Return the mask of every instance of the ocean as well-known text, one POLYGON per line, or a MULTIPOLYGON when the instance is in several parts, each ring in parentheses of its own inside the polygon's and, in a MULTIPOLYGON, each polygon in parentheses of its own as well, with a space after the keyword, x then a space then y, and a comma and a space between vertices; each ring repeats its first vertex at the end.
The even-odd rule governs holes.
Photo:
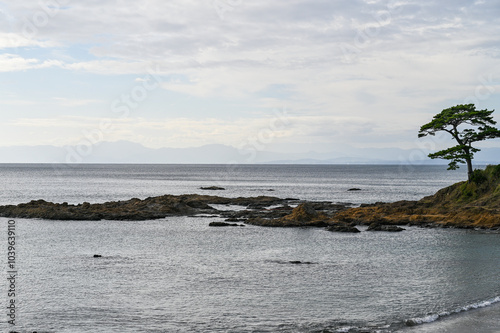
MULTIPOLYGON (((429 332, 430 326, 468 318, 477 308, 496 311, 500 298, 500 234, 483 231, 408 227, 401 233, 363 232, 356 234, 331 233, 320 228, 267 228, 249 225, 238 228, 210 228, 208 222, 223 220, 216 217, 168 217, 160 220, 141 221, 59 221, 0 218, 4 274, 0 284, 4 307, 0 330, 22 332, 296 332, 310 333, 333 332, 429 332), (15 249, 8 250, 8 231, 15 231, 15 249), (291 264, 291 261, 311 262, 303 265, 291 264)), ((103 202, 170 194, 203 193, 230 197, 267 195, 285 198, 358 204, 383 201, 416 200, 466 178, 465 170, 447 171, 445 166, 347 165, 68 165, 0 164, 0 204, 15 204, 40 199, 62 203, 103 202), (203 191, 203 186, 221 186, 224 191, 203 191)), ((473 328, 480 325, 469 321, 473 328)))

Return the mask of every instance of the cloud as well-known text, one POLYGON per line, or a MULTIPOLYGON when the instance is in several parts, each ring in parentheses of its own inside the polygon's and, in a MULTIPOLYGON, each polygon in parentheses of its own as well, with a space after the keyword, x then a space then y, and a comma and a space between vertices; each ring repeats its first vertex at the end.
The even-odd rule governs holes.
POLYGON ((114 60, 98 60, 94 61, 76 62, 68 64, 62 64, 61 67, 68 70, 75 71, 80 71, 99 74, 104 75, 117 74, 121 75, 126 74, 130 74, 145 73, 148 67, 148 64, 144 62, 129 62, 114 60))
MULTIPOLYGON (((500 92, 496 81, 484 85, 481 80, 491 74, 499 74, 500 43, 496 37, 499 26, 494 2, 458 0, 433 1, 291 0, 286 2, 257 0, 226 1, 224 9, 214 6, 215 1, 175 0, 171 1, 149 0, 140 2, 128 0, 81 2, 53 0, 61 5, 50 8, 37 0, 28 0, 21 2, 11 2, 3 8, 10 23, 0 25, 0 47, 9 52, 0 56, 0 72, 18 72, 49 68, 61 70, 73 81, 85 77, 92 78, 95 89, 109 92, 109 101, 121 93, 99 82, 99 78, 130 76, 130 80, 140 84, 153 67, 161 82, 161 102, 152 95, 140 107, 145 120, 134 123, 122 123, 112 137, 132 137, 165 145, 192 144, 199 142, 236 142, 258 134, 273 108, 286 106, 295 111, 293 124, 278 135, 280 139, 310 141, 360 140, 371 137, 384 142, 384 133, 391 137, 413 127, 449 104, 461 102, 470 97, 481 103, 492 103, 500 92), (168 99, 182 100, 191 105, 203 105, 189 119, 170 117, 160 106, 168 99), (227 113, 224 118, 236 119, 235 123, 215 118, 223 112, 227 113)), ((59 104, 86 107, 103 98, 86 97, 74 100, 57 99, 59 104)), ((50 98, 67 95, 57 90, 50 98)))
POLYGON ((33 46, 45 48, 54 47, 59 45, 55 42, 49 41, 45 41, 33 39, 27 37, 22 35, 23 34, 18 34, 10 32, 0 32, 0 49, 9 49, 23 47, 33 46))
POLYGON ((178 118, 149 119, 143 118, 102 118, 75 116, 62 116, 51 118, 23 118, 10 121, 5 124, 9 129, 17 129, 17 133, 23 133, 27 129, 34 133, 38 133, 38 144, 52 142, 49 133, 54 132, 67 135, 67 141, 74 143, 91 137, 100 139, 95 141, 114 141, 122 139, 133 141, 138 141, 148 146, 163 147, 161 146, 180 147, 198 146, 202 143, 229 143, 236 147, 255 142, 261 146, 279 140, 308 140, 313 143, 325 141, 320 137, 344 137, 352 131, 361 136, 368 135, 374 125, 370 120, 356 117, 318 117, 312 116, 302 117, 285 110, 276 110, 274 115, 257 118, 240 118, 233 120, 225 120, 207 117, 202 119, 178 118))
POLYGON ((63 64, 60 62, 55 60, 51 60, 41 61, 39 59, 29 58, 24 58, 14 54, 9 54, 0 54, 0 72, 11 72, 22 71, 32 69, 38 69, 51 67, 56 66, 60 66, 63 64))

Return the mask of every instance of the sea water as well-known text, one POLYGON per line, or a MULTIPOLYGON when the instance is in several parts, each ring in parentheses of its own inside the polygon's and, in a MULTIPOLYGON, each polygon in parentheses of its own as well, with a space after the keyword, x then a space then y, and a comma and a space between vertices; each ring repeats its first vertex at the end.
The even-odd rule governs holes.
MULTIPOLYGON (((500 234, 489 232, 408 227, 401 233, 363 232, 356 234, 332 233, 319 228, 303 229, 283 229, 248 226, 236 228, 210 228, 207 224, 219 218, 170 217, 151 221, 55 221, 14 218, 15 238, 15 296, 9 295, 10 288, 7 246, 9 219, 1 218, 4 277, 0 285, 5 314, 0 322, 0 329, 22 332, 381 332, 394 332, 412 325, 458 317, 478 307, 488 307, 500 300, 500 234), (9 303, 15 300, 15 326, 8 323, 9 303), (309 264, 291 264, 300 261, 309 264)), ((269 195, 304 199, 359 203, 420 198, 464 178, 464 172, 450 172, 439 166, 241 166, 227 170, 227 166, 143 165, 86 165, 57 167, 49 165, 1 165, 0 180, 5 185, 0 200, 4 205, 38 199, 57 202, 100 202, 166 194, 199 193, 229 196, 248 196, 269 195), (202 191, 201 186, 221 185, 226 191, 202 191), (347 191, 354 186, 362 191, 347 191)))
POLYGON ((466 179, 466 171, 462 169, 455 171, 447 171, 445 166, 381 165, 193 165, 119 165, 27 164, 0 164, 0 182, 3 186, 0 196, 0 204, 14 204, 39 199, 56 202, 80 203, 86 201, 92 203, 114 200, 127 200, 133 197, 143 198, 167 194, 205 193, 230 197, 267 195, 281 197, 295 197, 305 200, 360 203, 371 203, 379 201, 417 200, 424 196, 434 194, 438 189, 466 179), (199 189, 207 186, 218 186, 226 189, 222 192, 208 192, 199 189), (347 191, 358 187, 362 191, 347 191))

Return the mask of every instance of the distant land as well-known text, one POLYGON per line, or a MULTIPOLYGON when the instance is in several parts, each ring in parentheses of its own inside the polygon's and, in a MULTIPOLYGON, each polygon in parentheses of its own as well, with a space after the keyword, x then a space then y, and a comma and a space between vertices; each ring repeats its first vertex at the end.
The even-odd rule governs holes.
MULTIPOLYGON (((351 148, 328 152, 305 152, 289 153, 260 150, 242 150, 228 145, 214 144, 188 148, 163 148, 155 149, 146 147, 140 144, 127 141, 118 141, 116 142, 101 142, 93 145, 67 146, 58 147, 49 145, 0 147, 0 163, 94 163, 167 164, 306 164, 446 164, 445 160, 430 160, 427 156, 429 151, 417 149, 406 150, 397 148, 351 148)), ((475 164, 499 164, 500 148, 484 148, 476 155, 475 164)))

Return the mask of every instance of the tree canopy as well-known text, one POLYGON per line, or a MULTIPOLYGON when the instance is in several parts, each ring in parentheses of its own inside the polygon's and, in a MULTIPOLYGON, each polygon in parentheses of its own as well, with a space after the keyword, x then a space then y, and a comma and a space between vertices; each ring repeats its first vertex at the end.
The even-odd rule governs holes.
POLYGON ((458 163, 467 164, 468 170, 468 177, 470 182, 473 171, 472 166, 472 160, 476 152, 481 150, 472 146, 472 143, 476 142, 500 137, 500 130, 492 126, 497 123, 493 119, 492 114, 495 110, 476 110, 475 104, 466 104, 462 105, 458 105, 445 109, 438 114, 434 116, 432 121, 420 127, 418 138, 430 135, 434 136, 437 131, 444 131, 450 134, 458 145, 427 155, 432 159, 440 158, 449 160, 448 169, 453 170, 459 168, 458 163))

